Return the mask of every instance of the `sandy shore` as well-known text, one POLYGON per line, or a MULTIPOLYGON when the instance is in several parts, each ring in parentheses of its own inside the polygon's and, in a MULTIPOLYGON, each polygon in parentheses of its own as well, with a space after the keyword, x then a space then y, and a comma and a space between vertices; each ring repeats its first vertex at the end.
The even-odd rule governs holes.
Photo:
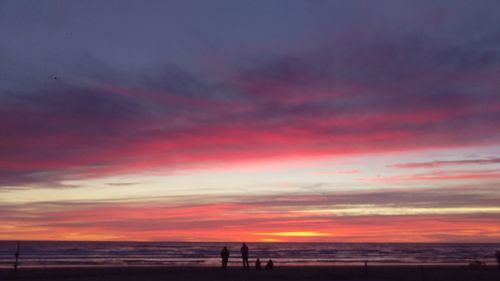
POLYGON ((467 267, 439 266, 426 266, 422 268, 418 266, 377 266, 369 267, 367 273, 363 267, 351 266, 336 266, 334 267, 284 267, 269 271, 244 270, 239 268, 230 268, 224 272, 220 268, 184 267, 135 267, 101 268, 68 268, 22 269, 16 273, 8 269, 0 269, 0 280, 68 280, 89 281, 106 280, 110 281, 117 280, 127 280, 154 281, 159 280, 194 281, 198 280, 209 281, 221 280, 234 281, 243 280, 247 281, 258 280, 308 281, 345 280, 406 280, 431 281, 435 280, 476 281, 500 280, 500 271, 495 267, 487 267, 477 270, 472 270, 467 267))

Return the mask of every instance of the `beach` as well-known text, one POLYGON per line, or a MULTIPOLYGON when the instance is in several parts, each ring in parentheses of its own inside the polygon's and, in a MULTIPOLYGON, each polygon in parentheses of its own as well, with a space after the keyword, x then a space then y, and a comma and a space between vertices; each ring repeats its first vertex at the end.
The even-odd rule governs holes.
POLYGON ((258 271, 253 269, 247 270, 237 267, 231 267, 226 270, 214 267, 91 267, 69 268, 21 268, 17 273, 10 269, 0 269, 0 280, 68 280, 89 281, 106 280, 110 281, 119 280, 146 280, 150 281, 163 280, 187 280, 191 281, 242 280, 294 281, 311 280, 321 281, 332 280, 388 280, 429 281, 436 280, 477 281, 500 280, 500 271, 497 267, 489 266, 479 269, 473 270, 465 266, 371 266, 366 272, 364 266, 335 266, 331 267, 323 266, 309 267, 278 267, 271 271, 262 270, 258 271))

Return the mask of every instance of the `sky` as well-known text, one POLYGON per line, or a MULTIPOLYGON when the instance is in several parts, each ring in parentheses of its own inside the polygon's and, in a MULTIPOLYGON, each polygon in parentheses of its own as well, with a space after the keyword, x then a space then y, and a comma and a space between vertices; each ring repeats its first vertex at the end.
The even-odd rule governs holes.
POLYGON ((2 0, 0 6, 0 240, 259 241, 302 242, 500 242, 500 1, 296 1, 292 0, 192 1, 21 1, 2 0))

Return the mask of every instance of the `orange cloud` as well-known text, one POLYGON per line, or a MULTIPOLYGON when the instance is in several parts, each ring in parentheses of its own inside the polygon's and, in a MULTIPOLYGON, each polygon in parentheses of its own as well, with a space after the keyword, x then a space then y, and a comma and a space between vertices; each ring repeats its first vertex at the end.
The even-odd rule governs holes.
POLYGON ((389 215, 376 215, 336 216, 323 213, 297 212, 300 206, 270 206, 266 204, 222 203, 195 205, 163 206, 157 203, 106 203, 102 205, 86 206, 39 207, 11 209, 5 213, 0 230, 0 239, 5 239, 70 240, 94 240, 217 241, 269 241, 274 240, 295 242, 316 241, 360 242, 365 241, 384 242, 408 242, 483 241, 487 242, 500 241, 500 217, 498 213, 484 214, 465 213, 461 214, 389 215))

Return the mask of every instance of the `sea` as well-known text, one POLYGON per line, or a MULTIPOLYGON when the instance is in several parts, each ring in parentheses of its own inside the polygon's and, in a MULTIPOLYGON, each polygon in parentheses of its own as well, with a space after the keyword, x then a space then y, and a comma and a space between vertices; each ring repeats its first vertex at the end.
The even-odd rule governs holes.
MULTIPOLYGON (((250 250, 250 259, 252 263, 257 257, 264 262, 271 258, 276 266, 326 266, 361 265, 366 261, 372 265, 465 265, 476 259, 480 260, 488 265, 496 264, 495 251, 500 249, 500 244, 428 243, 247 243, 250 250)), ((52 241, 21 241, 20 246, 19 267, 81 267, 116 266, 220 266, 220 251, 226 245, 230 252, 230 266, 241 266, 240 243, 190 242, 74 242, 52 241)), ((12 267, 15 259, 16 241, 0 241, 0 267, 5 268, 12 267)))

